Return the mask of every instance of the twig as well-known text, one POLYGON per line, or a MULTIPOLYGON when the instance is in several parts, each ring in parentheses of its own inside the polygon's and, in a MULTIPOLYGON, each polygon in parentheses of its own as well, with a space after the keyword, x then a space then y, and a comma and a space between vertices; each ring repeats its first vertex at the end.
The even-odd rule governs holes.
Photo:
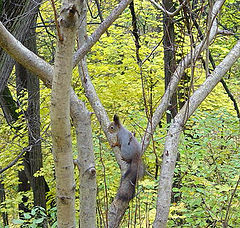
POLYGON ((235 33, 229 30, 223 29, 224 30, 218 29, 218 34, 227 35, 235 35, 235 33))
POLYGON ((54 17, 57 33, 60 41, 63 41, 63 38, 61 33, 60 30, 59 24, 57 18, 57 14, 54 0, 51 0, 52 5, 54 13, 54 17))
POLYGON ((163 39, 161 39, 161 41, 154 47, 149 55, 145 57, 146 58, 142 61, 142 65, 143 64, 153 55, 154 51, 158 48, 161 43, 162 43, 163 39))
POLYGON ((135 39, 136 52, 136 56, 138 65, 142 65, 142 61, 139 54, 139 50, 141 46, 139 40, 138 30, 137 25, 137 20, 134 7, 134 2, 132 1, 129 6, 131 12, 132 18, 132 25, 133 29, 132 33, 135 39))
POLYGON ((28 147, 23 149, 21 153, 11 162, 4 168, 0 170, 0 174, 2 173, 16 164, 20 158, 24 155, 24 153, 31 150, 32 149, 32 145, 28 146, 28 147))
MULTIPOLYGON (((235 99, 231 93, 231 91, 229 90, 227 85, 225 81, 223 80, 225 79, 221 79, 221 81, 220 81, 222 84, 227 94, 232 101, 234 106, 235 111, 236 109, 237 116, 240 122, 240 113, 236 99, 235 99)), ((199 36, 202 41, 204 38, 204 36, 201 30, 199 25, 196 20, 194 16, 192 14, 192 18, 194 25, 198 31, 199 36)), ((216 67, 216 65, 213 58, 211 54, 211 52, 209 52, 209 59, 214 70, 216 67)), ((205 64, 204 61, 203 64, 205 64)))
POLYGON ((40 11, 39 10, 39 15, 42 22, 43 26, 36 26, 37 28, 44 27, 46 32, 48 32, 46 33, 55 38, 57 37, 54 35, 50 32, 49 33, 48 27, 49 27, 51 26, 46 26, 45 22, 40 11))
MULTIPOLYGON (((95 0, 95 2, 97 6, 99 17, 102 23, 104 21, 101 9, 100 4, 98 0, 95 0)), ((109 36, 109 33, 107 29, 106 32, 107 36, 109 36)))
POLYGON ((169 17, 173 17, 176 16, 183 7, 186 1, 187 0, 183 0, 185 1, 180 5, 178 9, 173 12, 170 12, 163 7, 153 0, 149 0, 153 5, 156 9, 160 10, 167 14, 169 17))
POLYGON ((149 113, 147 104, 146 95, 144 84, 144 81, 142 67, 142 61, 140 57, 139 52, 141 46, 139 40, 140 40, 137 25, 137 20, 134 7, 134 2, 132 1, 129 6, 130 12, 131 10, 132 21, 132 25, 133 29, 132 33, 135 39, 135 43, 136 51, 135 50, 137 62, 138 66, 139 66, 141 79, 142 89, 144 104, 146 116, 149 120, 149 113))
POLYGON ((228 226, 228 215, 230 210, 231 204, 233 200, 233 198, 237 190, 238 186, 240 182, 240 175, 238 179, 238 180, 232 194, 229 202, 227 208, 225 219, 223 225, 224 228, 227 228, 228 226))
POLYGON ((240 122, 240 113, 237 102, 236 101, 236 100, 231 93, 231 91, 229 90, 227 85, 225 81, 223 80, 225 79, 221 79, 221 81, 220 81, 222 84, 227 94, 232 101, 234 106, 234 108, 237 114, 237 116, 240 122))
POLYGON ((97 19, 98 15, 99 17, 99 11, 98 14, 95 16, 94 17, 92 10, 89 5, 89 3, 90 2, 86 1, 86 4, 89 11, 90 15, 92 19, 97 19))

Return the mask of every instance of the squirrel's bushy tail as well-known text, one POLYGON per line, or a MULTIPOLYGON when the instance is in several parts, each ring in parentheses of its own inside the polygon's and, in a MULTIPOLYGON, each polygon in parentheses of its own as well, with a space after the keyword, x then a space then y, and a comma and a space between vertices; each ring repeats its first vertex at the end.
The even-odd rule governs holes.
POLYGON ((134 197, 136 185, 137 181, 143 177, 144 175, 144 165, 140 156, 135 156, 131 161, 130 166, 126 172, 123 176, 121 180, 120 186, 117 193, 117 197, 123 201, 129 201, 134 197))

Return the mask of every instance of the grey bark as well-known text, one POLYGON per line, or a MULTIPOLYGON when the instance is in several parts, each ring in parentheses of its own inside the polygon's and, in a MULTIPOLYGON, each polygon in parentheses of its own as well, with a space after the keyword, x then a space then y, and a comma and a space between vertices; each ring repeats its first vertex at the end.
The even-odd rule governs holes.
POLYGON ((234 47, 219 65, 215 68, 214 72, 210 75, 200 87, 199 89, 195 91, 188 101, 179 112, 174 119, 169 129, 167 137, 165 143, 163 158, 159 183, 157 203, 157 211, 155 220, 153 226, 155 228, 166 228, 171 199, 172 184, 178 149, 179 138, 185 124, 189 118, 194 112, 197 108, 209 94, 230 68, 237 60, 240 56, 240 40, 234 47))
POLYGON ((84 103, 79 100, 73 90, 71 92, 71 115, 76 132, 77 138, 78 157, 77 164, 79 168, 79 184, 80 182, 79 191, 80 196, 79 215, 79 227, 90 227, 94 228, 96 225, 96 199, 97 191, 96 176, 95 159, 93 151, 92 131, 91 126, 91 114, 87 110, 84 103))
POLYGON ((50 114, 53 146, 53 151, 56 175, 57 214, 58 228, 75 228, 76 224, 75 217, 75 189, 74 170, 72 152, 71 125, 70 122, 70 103, 71 83, 73 63, 72 58, 74 50, 76 34, 76 30, 78 26, 78 16, 80 1, 69 1, 65 0, 63 2, 59 20, 60 35, 58 39, 54 67, 54 72, 52 84, 51 103, 51 110, 50 114))
MULTIPOLYGON (((71 99, 71 111, 74 125, 76 129, 78 152, 78 161, 80 165, 79 170, 79 182, 80 205, 79 209, 80 213, 79 218, 79 227, 96 227, 96 204, 97 188, 96 179, 95 158, 93 148, 92 132, 91 123, 91 114, 87 110, 82 102, 75 103, 76 99, 71 99), (84 106, 84 108, 80 109, 81 106, 84 106)), ((87 25, 87 13, 86 2, 82 1, 80 6, 81 10, 80 17, 81 24, 78 30, 78 41, 79 47, 83 46, 85 43, 87 35, 86 27, 87 25)), ((78 71, 80 76, 83 81, 85 79, 84 75, 89 73, 88 72, 86 60, 86 57, 80 60, 78 67, 78 71)), ((72 90, 72 97, 74 97, 74 94, 72 90)))
POLYGON ((110 14, 100 25, 86 41, 84 45, 81 46, 75 54, 74 56, 73 65, 76 66, 79 61, 84 57, 89 50, 99 39, 103 33, 107 31, 107 30, 110 26, 119 16, 123 11, 131 2, 133 0, 122 0, 118 5, 110 14))

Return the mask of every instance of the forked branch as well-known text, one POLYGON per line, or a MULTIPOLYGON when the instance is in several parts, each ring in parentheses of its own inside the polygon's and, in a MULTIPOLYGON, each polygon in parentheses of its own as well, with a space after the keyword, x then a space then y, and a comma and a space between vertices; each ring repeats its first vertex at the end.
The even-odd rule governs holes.
POLYGON ((171 12, 167 10, 162 6, 153 0, 149 0, 156 9, 160 10, 165 13, 170 17, 173 17, 177 15, 183 7, 185 5, 186 1, 187 0, 184 0, 182 4, 177 8, 179 9, 177 9, 173 12, 171 12))

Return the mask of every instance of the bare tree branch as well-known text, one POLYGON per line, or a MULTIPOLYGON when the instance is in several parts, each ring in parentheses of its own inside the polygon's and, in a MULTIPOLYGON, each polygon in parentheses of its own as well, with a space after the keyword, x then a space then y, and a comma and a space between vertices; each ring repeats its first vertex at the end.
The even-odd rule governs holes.
MULTIPOLYGON (((31 71, 40 77, 47 87, 51 87, 53 72, 53 67, 35 54, 31 52, 18 41, 14 37, 14 36, 10 34, 0 21, 0 46, 10 55, 18 62, 31 71)), ((130 3, 133 0, 122 0, 119 4, 103 22, 99 26, 87 40, 87 42, 75 53, 74 58, 74 62, 73 66, 75 67, 80 60, 91 48, 99 39, 101 36, 109 27, 119 16, 123 11, 130 3)))
MULTIPOLYGON (((104 20, 101 9, 100 4, 98 0, 95 0, 95 2, 97 6, 98 12, 101 22, 105 21, 104 20)), ((109 33, 106 29, 106 33, 108 37, 109 35, 109 33)))
MULTIPOLYGON (((240 122, 240 113, 236 99, 235 99, 230 90, 229 90, 227 85, 223 78, 221 80, 222 85, 224 88, 229 97, 232 101, 234 106, 235 111, 236 109, 237 116, 240 122)), ((196 28, 198 32, 200 39, 203 40, 204 38, 200 27, 193 14, 192 17, 192 18, 194 25, 196 28)), ((213 68, 214 70, 216 66, 213 58, 210 51, 209 52, 209 59, 213 68)), ((228 30, 223 30, 230 32, 226 35, 233 35, 235 34, 228 30)), ((206 65, 204 60, 202 59, 204 67, 207 71, 205 64, 206 65)), ((218 28, 217 34, 219 34, 219 30, 218 28)))
POLYGON ((31 151, 32 147, 32 145, 28 146, 28 147, 23 149, 21 153, 11 162, 4 168, 0 170, 0 174, 2 173, 16 164, 18 161, 24 154, 25 153, 28 151, 31 151))
POLYGON ((153 226, 154 228, 161 227, 166 227, 169 211, 171 200, 172 184, 178 149, 179 138, 185 124, 189 118, 197 108, 209 94, 227 72, 230 68, 237 60, 240 56, 240 40, 234 47, 224 59, 216 68, 213 72, 198 89, 193 94, 176 116, 173 121, 169 129, 166 139, 160 176, 159 185, 157 204, 157 211, 155 220, 153 226))
POLYGON ((182 4, 178 7, 178 9, 173 12, 171 12, 167 10, 162 6, 158 4, 158 3, 153 0, 149 0, 155 8, 162 11, 168 15, 168 16, 173 17, 177 15, 183 7, 185 5, 186 1, 187 0, 184 0, 182 4))
POLYGON ((240 176, 239 176, 235 187, 231 195, 231 197, 227 207, 227 209, 225 217, 223 224, 223 228, 227 228, 228 227, 229 213, 233 199, 236 193, 238 186, 240 183, 240 176))
POLYGON ((119 4, 110 14, 99 26, 93 33, 90 37, 87 38, 85 44, 81 46, 81 48, 75 53, 73 63, 74 61, 74 67, 77 65, 80 60, 81 59, 82 59, 91 48, 99 39, 101 36, 110 26, 119 16, 123 11, 130 3, 133 0, 121 0, 119 4))
POLYGON ((54 18, 57 34, 60 41, 63 41, 63 38, 61 33, 60 30, 59 24, 57 18, 57 13, 55 4, 54 0, 51 0, 51 2, 54 14, 54 18))
POLYGON ((52 80, 53 74, 53 67, 28 49, 23 45, 10 33, 8 31, 3 25, 0 21, 0 45, 9 55, 26 68, 40 77, 47 87, 51 87, 52 80))
POLYGON ((225 0, 217 0, 214 5, 213 8, 212 13, 214 16, 212 17, 211 28, 210 27, 207 35, 206 33, 205 39, 200 42, 191 52, 187 54, 183 60, 179 63, 164 94, 159 105, 158 106, 153 115, 152 122, 153 123, 148 123, 148 125, 143 138, 142 141, 143 152, 145 151, 149 144, 151 137, 151 135, 155 130, 163 114, 167 109, 170 100, 177 87, 178 84, 185 70, 189 66, 191 62, 195 62, 198 57, 207 47, 207 42, 206 42, 208 35, 209 37, 209 43, 212 42, 215 37, 217 33, 217 26, 216 17, 218 14, 225 0))

